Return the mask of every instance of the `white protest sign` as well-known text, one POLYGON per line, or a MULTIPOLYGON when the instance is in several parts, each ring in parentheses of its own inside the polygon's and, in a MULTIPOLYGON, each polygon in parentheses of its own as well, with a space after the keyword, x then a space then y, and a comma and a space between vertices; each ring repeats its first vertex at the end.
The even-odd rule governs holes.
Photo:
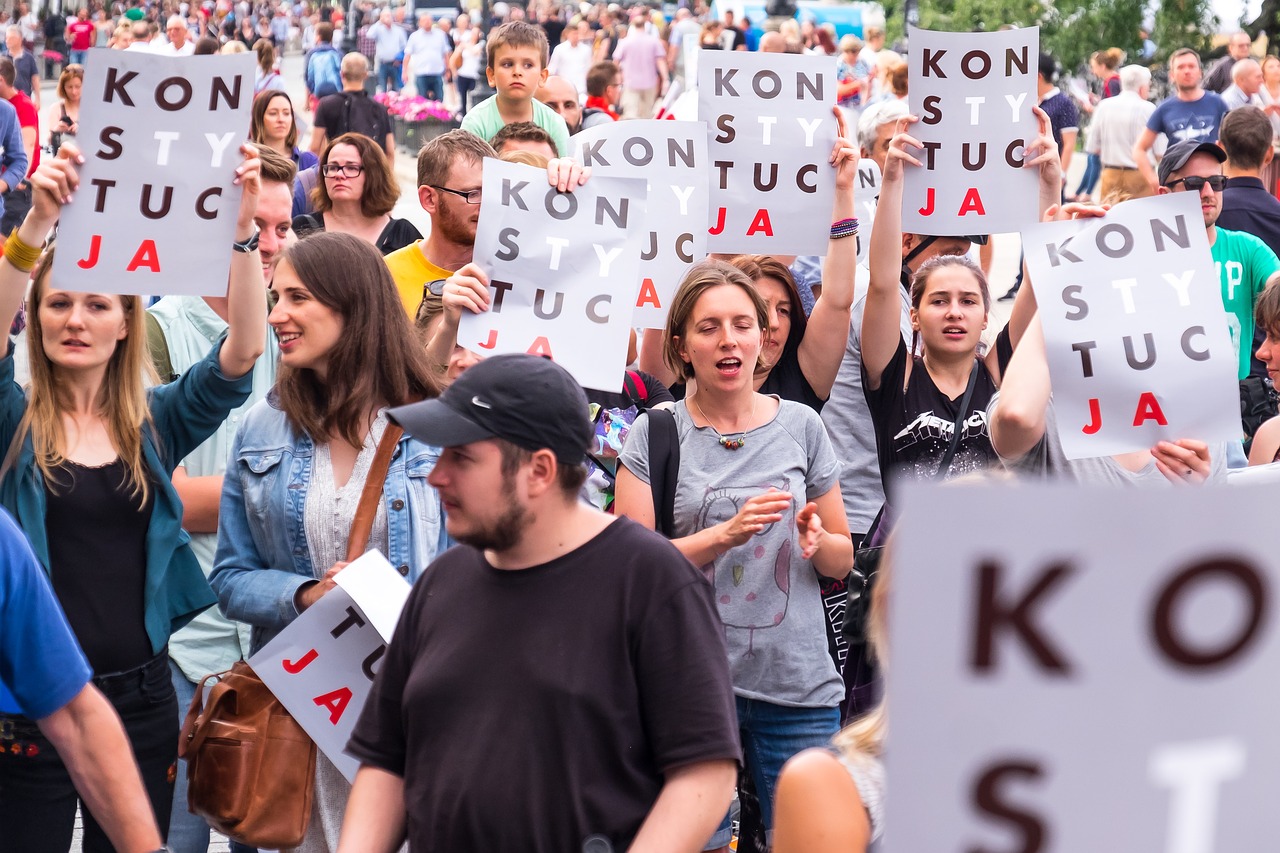
POLYGON ((699 118, 708 123, 709 139, 711 216, 708 247, 711 252, 816 255, 826 254, 834 195, 834 168, 828 163, 838 131, 833 111, 836 87, 835 64, 825 56, 706 51, 700 55, 698 71, 699 118))
POLYGON ((902 520, 892 558, 888 650, 889 738, 885 754, 893 791, 887 802, 886 853, 974 853, 978 851, 1220 853, 1272 850, 1280 833, 1280 734, 1275 723, 1275 682, 1280 660, 1276 594, 1280 571, 1274 544, 1273 491, 1248 487, 1134 490, 1045 484, 942 486, 903 482, 902 520), (1000 519, 1001 534, 994 537, 988 519, 1000 519))
POLYGON ((464 313, 458 329, 457 343, 484 355, 525 352, 549 356, 568 370, 584 386, 612 392, 622 388, 632 315, 640 284, 639 267, 648 184, 643 178, 595 177, 572 192, 561 193, 548 184, 545 170, 486 158, 483 169, 484 202, 477 227, 473 259, 490 277, 491 309, 483 314, 464 313))
POLYGON ((333 764, 352 782, 359 765, 344 750, 371 689, 378 663, 385 653, 389 635, 381 634, 373 616, 367 616, 363 606, 368 606, 386 629, 386 611, 395 610, 396 619, 409 593, 410 585, 397 575, 398 588, 387 581, 381 569, 395 573, 380 554, 373 552, 350 564, 337 577, 343 579, 261 649, 249 661, 253 669, 333 764), (363 607, 346 588, 355 590, 363 607), (385 597, 379 602, 369 595, 385 597))
POLYGON ((855 197, 856 201, 856 214, 859 226, 859 232, 857 236, 857 260, 859 264, 866 264, 869 253, 869 244, 881 190, 882 178, 881 170, 875 161, 868 157, 864 157, 859 160, 855 197))
POLYGON ((385 641, 389 643, 411 589, 410 585, 377 549, 367 552, 334 576, 335 583, 346 591, 385 641))
POLYGON ((707 129, 705 123, 662 120, 640 120, 611 123, 582 131, 571 138, 576 148, 575 158, 591 169, 594 177, 643 175, 648 180, 648 198, 643 218, 645 232, 640 259, 641 285, 631 325, 646 328, 665 328, 668 305, 690 265, 707 255, 707 129))
POLYGON ((902 211, 904 231, 932 235, 967 235, 1012 232, 1037 219, 1038 172, 1022 166, 1025 145, 1039 135, 1034 113, 1039 42, 1037 27, 985 33, 941 33, 911 27, 909 52, 910 111, 922 119, 909 127, 908 132, 923 144, 923 150, 908 149, 924 166, 906 168, 902 211))
POLYGON ((1118 204, 1106 217, 1036 224, 1022 231, 1023 246, 1039 308, 1054 393, 1054 407, 1064 454, 1071 459, 1111 455, 1148 448, 1165 439, 1234 440, 1240 437, 1236 356, 1196 193, 1175 193, 1118 204))
POLYGON ((85 73, 78 141, 85 159, 75 200, 62 211, 54 273, 57 287, 74 291, 225 296, 241 188, 233 182, 247 133, 254 90, 254 63, 252 55, 173 57, 104 49, 92 51, 85 73))

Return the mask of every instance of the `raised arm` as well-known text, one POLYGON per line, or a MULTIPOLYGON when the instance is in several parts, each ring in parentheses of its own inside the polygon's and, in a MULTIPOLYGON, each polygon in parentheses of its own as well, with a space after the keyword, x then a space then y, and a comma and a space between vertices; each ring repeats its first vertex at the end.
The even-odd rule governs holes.
MULTIPOLYGON (((833 238, 829 241, 822 272, 822 291, 813 308, 797 356, 802 373, 820 398, 828 399, 843 357, 848 337, 852 304, 854 300, 854 283, 856 264, 856 237, 833 238)), ((855 185, 859 158, 858 149, 848 138, 847 128, 841 110, 833 108, 839 128, 838 137, 829 160, 836 169, 832 223, 855 218, 855 185)))
MULTIPOLYGON (((267 312, 266 291, 259 254, 256 249, 250 252, 233 250, 227 291, 228 333, 219 355, 221 371, 230 379, 248 374, 264 350, 267 312)), ((256 147, 246 143, 240 148, 244 158, 237 168, 235 182, 243 187, 235 233, 235 242, 244 243, 257 231, 254 221, 260 186, 260 160, 256 147)))
POLYGON ((1051 397, 1051 384, 1042 329, 1038 317, 1034 315, 1008 364, 989 426, 992 445, 1002 459, 1014 461, 1022 457, 1038 444, 1044 435, 1046 424, 1046 413, 1051 397))
MULTIPOLYGON (((60 149, 57 156, 44 158, 39 169, 29 177, 33 190, 32 207, 18 229, 15 248, 34 251, 40 248, 59 217, 62 204, 69 200, 79 185, 78 166, 84 161, 74 143, 66 142, 60 149)), ((7 254, 0 261, 0 317, 12 319, 21 306, 26 296, 31 267, 23 268, 15 266, 7 254)))
POLYGON ((861 336, 863 362, 870 388, 876 389, 901 340, 899 287, 902 262, 902 238, 901 211, 905 168, 907 164, 918 167, 923 164, 906 150, 906 146, 922 147, 920 142, 905 131, 919 117, 911 116, 899 120, 887 154, 879 202, 869 249, 870 282, 864 312, 861 336))

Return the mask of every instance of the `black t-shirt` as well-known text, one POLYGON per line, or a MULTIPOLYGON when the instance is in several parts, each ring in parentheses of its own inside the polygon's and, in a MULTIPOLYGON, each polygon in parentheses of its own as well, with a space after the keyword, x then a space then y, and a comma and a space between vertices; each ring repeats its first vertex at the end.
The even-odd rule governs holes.
POLYGON ((732 27, 726 31, 731 34, 731 43, 728 49, 736 51, 740 46, 745 46, 746 42, 746 37, 744 33, 736 27, 732 27))
POLYGON ((557 19, 551 19, 542 22, 539 24, 546 34, 550 48, 553 49, 561 42, 566 25, 564 21, 557 19))
POLYGON ((154 656, 145 626, 146 539, 154 502, 154 486, 149 489, 145 504, 131 494, 125 479, 125 463, 119 459, 103 467, 88 467, 67 463, 55 473, 54 483, 46 483, 46 522, 52 585, 71 626, 96 674, 118 673, 141 665, 154 656))
MULTIPOLYGON (((875 427, 882 481, 888 496, 894 478, 928 479, 937 478, 939 466, 949 446, 961 397, 949 398, 937 388, 920 358, 915 357, 904 393, 904 379, 908 354, 907 343, 900 339, 897 351, 882 375, 879 387, 872 391, 864 365, 862 371, 864 392, 875 427)), ((986 412, 996 388, 995 382, 983 364, 978 362, 978 379, 964 420, 957 450, 944 479, 988 468, 999 462, 990 440, 986 412)), ((1012 352, 1007 327, 997 336, 998 359, 1002 372, 1012 352)))
POLYGON ((663 537, 621 518, 578 549, 552 562, 522 570, 495 570, 475 548, 459 545, 436 560, 413 588, 347 750, 352 756, 404 778, 410 849, 426 851, 520 851, 524 853, 563 853, 583 849, 583 839, 599 833, 620 851, 628 848, 662 787, 664 771, 697 762, 739 758, 737 725, 722 628, 707 580, 663 537))
POLYGON ((328 140, 332 140, 347 132, 356 132, 367 136, 381 147, 385 145, 388 134, 393 133, 393 125, 385 106, 371 99, 362 91, 343 91, 320 98, 315 112, 314 125, 324 129, 328 140))
MULTIPOLYGON (((384 228, 374 245, 384 256, 422 239, 422 235, 409 220, 392 217, 384 228)), ((295 234, 301 239, 326 230, 322 213, 309 213, 293 217, 292 226, 295 234)))
POLYGON ((624 379, 623 390, 619 392, 607 392, 594 389, 585 389, 589 403, 597 404, 601 409, 612 410, 620 410, 635 407, 642 410, 648 409, 661 403, 674 402, 675 398, 667 387, 656 377, 645 372, 628 370, 629 377, 624 379), (633 384, 635 388, 635 394, 630 389, 633 384))

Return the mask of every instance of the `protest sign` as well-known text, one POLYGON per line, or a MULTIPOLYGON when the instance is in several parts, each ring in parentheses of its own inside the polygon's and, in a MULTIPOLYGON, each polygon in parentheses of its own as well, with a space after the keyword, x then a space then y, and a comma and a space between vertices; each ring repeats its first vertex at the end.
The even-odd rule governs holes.
POLYGON ((707 129, 705 123, 659 120, 613 122, 585 130, 573 136, 577 159, 592 169, 593 177, 642 175, 648 180, 648 198, 642 218, 644 235, 640 260, 641 285, 631 324, 645 328, 664 328, 669 302, 690 265, 706 257, 708 201, 706 176, 707 165, 707 129))
POLYGON ((632 315, 639 291, 639 262, 644 233, 647 184, 643 178, 594 177, 573 192, 561 193, 548 184, 545 170, 488 158, 483 165, 484 196, 474 244, 474 261, 490 277, 491 310, 481 314, 463 313, 457 336, 458 344, 483 355, 522 352, 549 356, 562 365, 585 387, 616 392, 622 387, 632 315))
POLYGON ((817 255, 826 254, 834 196, 833 167, 828 163, 838 131, 833 109, 837 82, 834 63, 825 56, 703 51, 698 64, 699 118, 708 123, 710 171, 710 232, 708 247, 710 252, 817 255))
POLYGON ((77 195, 62 211, 54 273, 58 288, 86 292, 205 295, 225 295, 241 189, 232 183, 241 158, 239 147, 246 140, 254 89, 254 64, 252 55, 164 57, 149 53, 96 50, 86 67, 78 139, 84 158, 77 195))
POLYGON ((411 588, 379 553, 373 550, 344 568, 336 577, 337 584, 248 660, 255 672, 324 753, 349 781, 353 781, 359 763, 343 752, 370 691, 376 671, 390 640, 389 624, 392 629, 411 588))
POLYGON ((885 753, 892 789, 887 801, 886 853, 1009 851, 1204 853, 1271 849, 1279 832, 1280 738, 1271 701, 1280 654, 1275 592, 1280 574, 1274 550, 1271 492, 1250 487, 1132 490, 1043 484, 944 486, 904 482, 901 524, 892 558, 888 650, 889 738, 885 753), (985 519, 999 519, 1001 535, 995 536, 985 519))
POLYGON ((1054 394, 1054 410, 1064 454, 1071 459, 1109 455, 1150 448, 1163 439, 1231 440, 1240 438, 1236 356, 1196 193, 1175 193, 1118 204, 1106 217, 1036 224, 1023 230, 1024 253, 1038 302, 1054 394))
POLYGON ((907 131, 923 144, 923 150, 908 149, 923 165, 904 169, 903 227, 906 232, 950 236, 1012 232, 1038 219, 1038 172, 1022 167, 1024 147, 1038 136, 1038 123, 1034 115, 1039 44, 1037 27, 985 33, 941 33, 911 27, 909 52, 910 111, 921 118, 907 131))
POLYGON ((881 190, 882 178, 881 170, 875 161, 868 157, 864 157, 859 160, 857 177, 855 186, 856 216, 859 222, 859 232, 857 236, 857 260, 859 264, 866 264, 868 256, 870 240, 881 190))

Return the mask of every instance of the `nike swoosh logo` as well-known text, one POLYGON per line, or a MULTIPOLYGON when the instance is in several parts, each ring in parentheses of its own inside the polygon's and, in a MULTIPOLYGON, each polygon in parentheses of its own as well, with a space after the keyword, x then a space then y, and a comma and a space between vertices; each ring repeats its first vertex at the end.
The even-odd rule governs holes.
POLYGON ((483 401, 477 396, 472 396, 471 403, 476 406, 487 409, 492 409, 491 405, 483 401))

